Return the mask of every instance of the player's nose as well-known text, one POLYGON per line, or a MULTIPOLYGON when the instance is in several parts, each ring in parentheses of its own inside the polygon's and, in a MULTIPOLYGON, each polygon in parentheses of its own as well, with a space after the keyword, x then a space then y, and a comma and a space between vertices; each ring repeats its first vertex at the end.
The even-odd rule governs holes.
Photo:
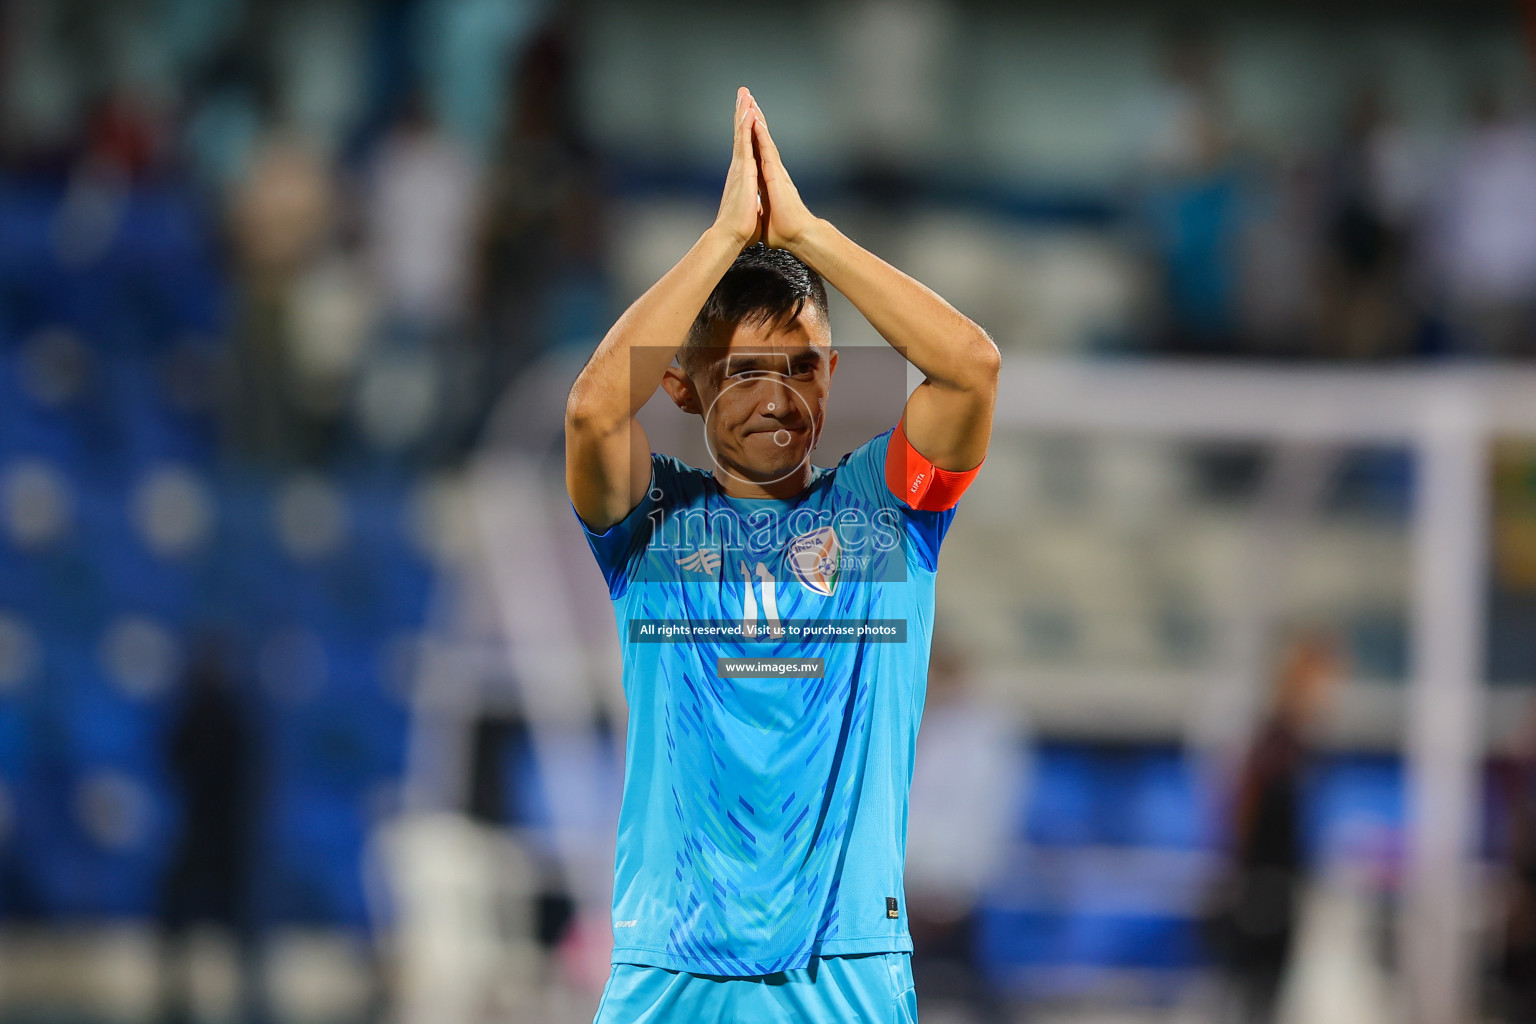
POLYGON ((758 412, 762 415, 781 420, 794 419, 801 414, 799 399, 793 389, 784 378, 774 376, 763 378, 759 385, 758 400, 758 412))

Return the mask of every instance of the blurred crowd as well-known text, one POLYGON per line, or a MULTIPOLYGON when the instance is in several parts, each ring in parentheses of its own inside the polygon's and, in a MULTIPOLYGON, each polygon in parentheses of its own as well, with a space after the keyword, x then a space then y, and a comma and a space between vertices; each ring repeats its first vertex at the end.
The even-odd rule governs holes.
POLYGON ((522 366, 561 339, 590 337, 604 315, 602 193, 596 156, 576 124, 570 11, 533 4, 350 4, 215 3, 165 5, 159 14, 63 2, 12 5, 6 11, 8 109, 0 172, 13 189, 55 182, 64 187, 55 214, 55 255, 65 267, 87 266, 107 253, 134 194, 168 193, 185 199, 214 243, 209 254, 228 283, 228 301, 214 330, 227 345, 219 401, 229 453, 269 465, 320 465, 396 456, 418 465, 457 460, 469 448, 495 399, 522 366), (491 50, 477 72, 463 53, 435 54, 430 40, 479 32, 491 50), (444 123, 455 114, 475 127, 455 132, 444 123))
POLYGON ((1381 360, 1424 356, 1523 357, 1536 352, 1536 127, 1529 110, 1491 81, 1476 83, 1461 100, 1465 117, 1459 130, 1439 141, 1404 123, 1386 88, 1367 67, 1330 142, 1267 152, 1246 144, 1229 119, 1219 44, 1206 28, 1183 26, 1169 32, 1161 87, 1138 103, 1135 130, 1142 143, 1139 212, 1156 279, 1160 316, 1149 340, 1156 351, 1198 356, 1381 360))
MULTIPOLYGON (((130 191, 167 188, 194 194, 229 275, 227 428, 233 448, 256 457, 307 462, 373 450, 437 459, 463 453, 516 371, 558 343, 590 344, 613 313, 605 210, 628 157, 583 126, 592 88, 582 72, 581 6, 432 0, 374 4, 168 3, 155 16, 130 7, 98 16, 87 2, 13 4, 6 13, 6 118, 0 161, 6 181, 67 181, 57 221, 58 258, 79 266, 105 250, 130 191)), ((1255 141, 1234 119, 1227 55, 1214 25, 1191 20, 1161 27, 1155 85, 1124 101, 1128 175, 1094 200, 1122 226, 1151 286, 1135 321, 1110 347, 1185 355, 1370 360, 1446 355, 1525 356, 1536 346, 1536 131, 1529 112, 1530 90, 1492 76, 1467 81, 1455 130, 1430 132, 1404 114, 1382 75, 1363 65, 1338 124, 1311 124, 1286 146, 1255 141)), ((900 154, 901 124, 857 129, 822 195, 870 202, 890 213, 939 196, 900 154)), ((924 4, 868 4, 859 33, 892 46, 893 66, 934 64, 941 33, 925 38, 924 4)), ((888 122, 936 102, 904 82, 891 106, 867 103, 888 122)), ((703 178, 702 167, 666 169, 703 178)))

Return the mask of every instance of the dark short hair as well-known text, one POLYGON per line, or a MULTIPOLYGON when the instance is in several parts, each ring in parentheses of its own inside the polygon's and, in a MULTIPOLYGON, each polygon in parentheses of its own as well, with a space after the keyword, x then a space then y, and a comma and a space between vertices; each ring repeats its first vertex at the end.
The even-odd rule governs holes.
POLYGON ((694 357, 718 326, 748 323, 759 326, 788 324, 800 315, 808 301, 825 319, 828 312, 827 292, 820 275, 785 249, 771 248, 760 242, 745 248, 718 282, 691 326, 684 344, 678 354, 679 364, 689 373, 694 357))

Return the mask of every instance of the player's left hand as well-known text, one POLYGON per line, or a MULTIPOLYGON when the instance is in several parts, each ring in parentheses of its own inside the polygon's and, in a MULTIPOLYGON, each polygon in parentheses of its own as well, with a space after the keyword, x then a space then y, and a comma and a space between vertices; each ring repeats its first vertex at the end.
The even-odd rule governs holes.
POLYGON ((817 220, 805 205, 782 162, 779 152, 772 138, 761 110, 754 97, 751 101, 757 116, 753 128, 759 165, 759 177, 764 193, 763 240, 769 248, 793 249, 817 220))

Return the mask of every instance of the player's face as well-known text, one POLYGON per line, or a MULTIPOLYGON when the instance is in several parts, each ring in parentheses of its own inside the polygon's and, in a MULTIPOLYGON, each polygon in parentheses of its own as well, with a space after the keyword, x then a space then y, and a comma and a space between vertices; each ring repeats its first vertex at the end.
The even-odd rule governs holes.
POLYGON ((706 432, 714 459, 727 471, 752 482, 767 483, 784 479, 806 464, 824 423, 828 391, 838 356, 830 347, 830 332, 823 316, 808 305, 793 322, 780 326, 740 324, 708 350, 712 358, 694 379, 704 414, 706 432))

